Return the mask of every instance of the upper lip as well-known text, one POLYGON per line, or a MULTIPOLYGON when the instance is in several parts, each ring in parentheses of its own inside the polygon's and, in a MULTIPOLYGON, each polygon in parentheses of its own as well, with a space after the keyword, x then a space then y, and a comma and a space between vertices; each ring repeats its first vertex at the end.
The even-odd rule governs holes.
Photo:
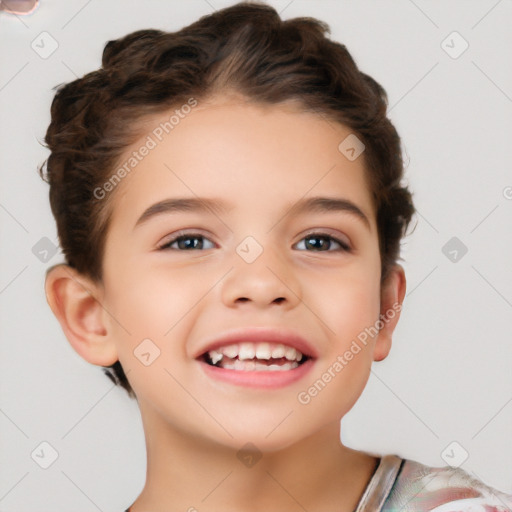
POLYGON ((299 351, 305 356, 313 358, 317 357, 316 349, 305 339, 292 330, 260 327, 252 327, 250 328, 241 328, 228 331, 217 337, 206 341, 195 353, 194 358, 197 358, 208 352, 230 344, 245 342, 261 342, 278 343, 292 347, 299 351))

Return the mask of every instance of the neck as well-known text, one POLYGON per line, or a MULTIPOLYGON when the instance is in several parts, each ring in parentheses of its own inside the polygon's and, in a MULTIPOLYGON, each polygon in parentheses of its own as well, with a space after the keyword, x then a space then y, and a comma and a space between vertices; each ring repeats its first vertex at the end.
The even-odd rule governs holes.
POLYGON ((233 510, 243 510, 247 512, 257 512, 265 510, 324 510, 353 511, 377 466, 378 459, 368 454, 351 449, 343 445, 339 437, 340 432, 339 423, 329 425, 311 436, 284 449, 266 453, 242 451, 171 429, 154 411, 148 411, 141 403, 146 441, 147 459, 147 470, 145 487, 131 508, 130 512, 165 509, 195 512, 207 509, 211 512, 233 510))

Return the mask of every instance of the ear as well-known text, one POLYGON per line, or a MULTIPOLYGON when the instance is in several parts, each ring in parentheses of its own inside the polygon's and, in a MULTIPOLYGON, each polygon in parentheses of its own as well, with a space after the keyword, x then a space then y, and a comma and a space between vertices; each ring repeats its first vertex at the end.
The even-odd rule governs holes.
POLYGON ((401 265, 395 264, 384 283, 382 283, 381 292, 380 321, 379 327, 381 327, 377 336, 374 351, 374 361, 380 361, 386 358, 391 348, 393 332, 397 324, 399 319, 403 301, 406 291, 406 281, 404 269, 401 265))
POLYGON ((69 342, 77 353, 84 359, 93 365, 108 366, 115 363, 118 359, 117 351, 114 342, 109 335, 105 318, 106 312, 100 302, 101 294, 101 288, 91 280, 83 276, 67 265, 52 266, 46 273, 45 290, 48 303, 59 322, 69 342))

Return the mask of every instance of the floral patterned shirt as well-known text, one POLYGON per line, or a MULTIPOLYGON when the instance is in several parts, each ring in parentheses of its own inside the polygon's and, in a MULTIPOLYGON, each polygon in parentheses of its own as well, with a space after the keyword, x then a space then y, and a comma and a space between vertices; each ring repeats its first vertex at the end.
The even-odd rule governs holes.
POLYGON ((396 455, 386 455, 381 457, 379 464, 362 496, 355 512, 512 512, 512 495, 491 488, 461 468, 446 467, 429 467, 415 461, 402 458, 396 455))

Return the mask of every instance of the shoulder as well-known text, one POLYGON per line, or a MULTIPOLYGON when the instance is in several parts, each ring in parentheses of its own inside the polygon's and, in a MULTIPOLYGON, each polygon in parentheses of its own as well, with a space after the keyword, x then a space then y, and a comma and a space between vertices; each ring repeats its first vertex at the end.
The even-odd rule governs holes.
POLYGON ((389 495, 384 504, 381 512, 394 512, 399 510, 403 512, 421 512, 425 511, 434 512, 512 512, 512 495, 507 494, 490 487, 461 468, 446 467, 430 467, 413 460, 404 459, 399 472, 389 495))

